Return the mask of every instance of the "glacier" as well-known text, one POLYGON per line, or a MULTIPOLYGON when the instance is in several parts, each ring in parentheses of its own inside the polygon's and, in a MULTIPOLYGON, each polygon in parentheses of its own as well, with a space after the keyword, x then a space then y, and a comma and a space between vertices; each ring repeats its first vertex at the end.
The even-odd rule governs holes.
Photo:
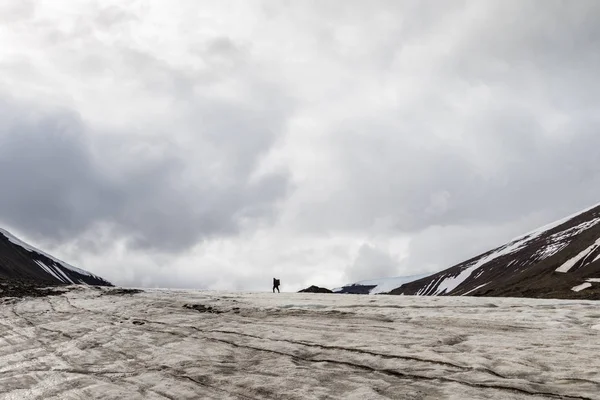
POLYGON ((332 295, 326 294, 223 292, 153 289, 134 294, 109 288, 70 286, 68 291, 41 298, 0 298, 0 400, 53 399, 399 399, 600 399, 600 315, 596 301, 500 298, 332 295))

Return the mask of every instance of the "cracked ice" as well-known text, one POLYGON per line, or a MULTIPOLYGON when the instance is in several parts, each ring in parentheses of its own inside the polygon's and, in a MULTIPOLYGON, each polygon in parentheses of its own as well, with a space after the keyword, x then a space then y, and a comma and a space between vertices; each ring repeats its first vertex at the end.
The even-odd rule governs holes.
POLYGON ((588 301, 546 300, 454 297, 372 296, 309 294, 235 293, 173 290, 150 290, 134 295, 108 295, 108 289, 75 288, 67 293, 43 298, 0 299, 0 399, 247 399, 478 399, 532 399, 541 398, 578 399, 600 399, 600 339, 598 302, 588 301))

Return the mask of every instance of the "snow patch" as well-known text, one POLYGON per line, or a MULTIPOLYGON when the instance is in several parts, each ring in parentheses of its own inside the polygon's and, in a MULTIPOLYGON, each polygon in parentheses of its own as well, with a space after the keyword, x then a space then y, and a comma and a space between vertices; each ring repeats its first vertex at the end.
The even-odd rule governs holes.
POLYGON ((600 222, 600 217, 596 217, 596 218, 582 223, 566 230, 555 234, 550 237, 556 239, 561 239, 568 236, 576 236, 584 231, 589 229, 596 225, 600 222))
POLYGON ((369 294, 374 294, 385 293, 395 289, 405 284, 424 278, 428 276, 428 274, 420 274, 422 275, 405 276, 384 278, 362 281, 356 284, 363 285, 376 285, 376 287, 371 290, 369 294))
MULTIPOLYGON (((403 285, 429 276, 429 274, 421 274, 423 275, 404 276, 383 278, 369 280, 359 281, 351 285, 372 286, 376 286, 368 293, 370 294, 375 294, 386 293, 391 291, 403 285)), ((333 289, 332 292, 336 293, 342 291, 343 287, 333 289)), ((351 286, 350 284, 344 287, 351 286)))
POLYGON ((58 276, 52 268, 46 265, 42 262, 38 260, 34 260, 34 262, 40 266, 43 270, 54 277, 59 281, 65 283, 66 283, 63 279, 58 276))
POLYGON ((541 261, 552 256, 556 254, 568 246, 569 243, 557 242, 558 243, 553 243, 537 251, 534 255, 534 257, 537 261, 541 261))
POLYGON ((92 276, 98 278, 100 278, 82 269, 73 266, 50 255, 24 242, 5 230, 0 228, 0 234, 4 235, 8 240, 14 244, 23 248, 28 251, 40 254, 50 259, 64 267, 85 276, 92 276))
POLYGON ((69 276, 65 274, 60 267, 57 267, 56 269, 57 271, 66 281, 67 282, 74 284, 73 280, 68 277, 69 276))
POLYGON ((437 278, 436 280, 432 280, 425 288, 420 289, 417 293, 417 295, 427 295, 428 292, 431 287, 435 287, 435 284, 439 281, 437 278))
POLYGON ((588 282, 599 283, 600 283, 600 278, 589 278, 585 280, 588 282))
POLYGON ((572 267, 580 261, 586 258, 586 257, 600 246, 600 238, 596 242, 581 252, 576 256, 566 262, 556 269, 556 272, 560 272, 565 273, 569 271, 572 267))
POLYGON ((480 285, 464 294, 461 296, 466 296, 473 292, 474 292, 483 287, 489 284, 491 282, 486 283, 481 285, 480 285))
POLYGON ((574 287, 570 290, 577 292, 581 291, 588 288, 592 286, 592 284, 588 282, 587 282, 580 285, 574 287))
POLYGON ((537 261, 541 261, 556 254, 565 248, 570 244, 572 238, 600 223, 600 216, 591 220, 587 221, 563 231, 551 235, 548 239, 549 244, 535 253, 533 258, 537 261))
POLYGON ((517 237, 513 239, 513 241, 525 239, 532 239, 540 235, 569 221, 574 218, 591 210, 599 206, 600 206, 600 202, 583 210, 578 212, 559 220, 536 229, 530 232, 523 235, 517 237))
POLYGON ((523 248, 531 239, 530 237, 526 237, 521 240, 513 242, 494 251, 487 255, 482 257, 472 265, 465 269, 458 275, 453 277, 449 277, 440 283, 434 295, 444 294, 448 294, 470 277, 473 272, 482 266, 494 260, 495 259, 505 255, 510 254, 523 248))

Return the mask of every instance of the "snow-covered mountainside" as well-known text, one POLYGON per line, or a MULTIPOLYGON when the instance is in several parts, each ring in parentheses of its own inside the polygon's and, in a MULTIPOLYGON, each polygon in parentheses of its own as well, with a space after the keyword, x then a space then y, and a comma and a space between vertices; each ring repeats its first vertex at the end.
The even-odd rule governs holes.
POLYGON ((0 279, 5 280, 11 280, 40 283, 41 284, 82 284, 106 286, 112 286, 111 283, 100 277, 66 263, 22 241, 3 229, 0 229, 0 279))
POLYGON ((516 238, 502 246, 445 270, 422 279, 407 283, 391 291, 390 294, 419 295, 451 295, 574 298, 600 299, 600 204, 516 238))
POLYGON ((412 276, 404 276, 383 278, 361 281, 338 288, 333 289, 333 293, 348 294, 376 294, 388 292, 393 289, 399 287, 400 285, 418 280, 427 276, 428 275, 416 275, 412 276))

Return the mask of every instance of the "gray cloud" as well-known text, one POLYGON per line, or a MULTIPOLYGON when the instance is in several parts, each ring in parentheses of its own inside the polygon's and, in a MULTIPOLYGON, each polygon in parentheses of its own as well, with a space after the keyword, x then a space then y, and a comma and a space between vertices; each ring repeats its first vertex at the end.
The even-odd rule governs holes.
POLYGON ((0 48, 11 48, 0 61, 0 90, 6 95, 0 109, 0 184, 13 190, 0 198, 0 221, 123 283, 224 288, 257 288, 276 274, 289 286, 314 283, 333 286, 378 275, 432 272, 474 255, 526 231, 598 201, 600 140, 597 130, 600 85, 597 81, 600 8, 596 2, 530 1, 422 1, 242 2, 236 14, 223 5, 181 1, 176 9, 159 3, 143 6, 91 1, 81 3, 76 20, 54 9, 56 3, 0 7, 9 16, 0 48), (128 264, 132 273, 123 272, 121 266, 128 264), (408 243, 393 249, 389 243, 408 243))
MULTIPOLYGON (((188 177, 192 163, 186 163, 176 147, 157 143, 159 153, 145 159, 144 153, 152 151, 151 141, 138 142, 123 140, 111 143, 119 150, 112 154, 107 142, 95 155, 92 150, 88 129, 80 118, 72 112, 40 109, 31 104, 17 105, 4 101, 0 120, 0 185, 8 189, 0 199, 1 218, 6 223, 30 235, 47 239, 55 243, 72 239, 101 223, 113 226, 115 235, 127 237, 131 246, 168 251, 179 251, 209 237, 233 235, 245 224, 272 219, 276 213, 275 202, 287 193, 289 185, 285 172, 265 174, 254 181, 249 180, 261 155, 274 143, 270 139, 259 141, 261 124, 253 119, 254 147, 223 140, 213 147, 214 156, 204 165, 202 159, 192 177, 188 177), (135 157, 129 168, 130 160, 120 163, 118 170, 107 168, 102 164, 128 157, 135 157), (221 159, 225 167, 211 171, 210 162, 221 159)), ((217 137, 231 135, 244 129, 245 118, 252 118, 252 114, 240 117, 238 112, 238 120, 219 126, 205 124, 204 128, 217 137)), ((233 110, 225 108, 217 111, 226 113, 233 110)))
POLYGON ((354 282, 382 277, 395 276, 398 272, 398 267, 399 261, 395 259, 386 251, 366 243, 360 247, 356 256, 353 262, 346 270, 346 278, 348 282, 354 282))
MULTIPOLYGON (((468 8, 479 10, 477 17, 467 18, 468 9, 463 13, 436 14, 439 22, 445 17, 455 21, 468 20, 456 39, 450 39, 447 53, 436 59, 436 64, 424 66, 427 71, 434 74, 415 97, 424 100, 394 108, 376 116, 351 115, 329 142, 343 177, 331 202, 319 205, 313 218, 318 229, 324 228, 369 230, 384 218, 400 232, 415 232, 432 225, 495 224, 544 209, 552 219, 565 210, 584 206, 598 198, 593 188, 598 179, 598 170, 589 163, 597 157, 596 117, 590 110, 598 105, 599 97, 593 96, 598 59, 592 50, 600 33, 592 15, 598 14, 596 6, 591 3, 571 7, 563 2, 553 2, 529 24, 529 12, 537 2, 497 2, 486 8, 471 1, 468 8), (565 36, 561 35, 563 15, 567 16, 565 36), (444 205, 433 212, 442 197, 444 205), (564 122, 554 119, 565 115, 564 122)), ((396 62, 401 64, 406 43, 399 44, 396 62)))
MULTIPOLYGON (((22 108, 4 100, 0 107, 0 185, 6 189, 0 199, 3 220, 11 225, 40 236, 55 237, 60 241, 75 233, 81 232, 97 216, 104 217, 107 213, 105 200, 111 202, 111 190, 101 176, 98 176, 91 161, 81 121, 75 114, 62 110, 58 110, 49 113, 33 108, 22 108)), ((115 193, 112 194, 114 204, 115 193)))

